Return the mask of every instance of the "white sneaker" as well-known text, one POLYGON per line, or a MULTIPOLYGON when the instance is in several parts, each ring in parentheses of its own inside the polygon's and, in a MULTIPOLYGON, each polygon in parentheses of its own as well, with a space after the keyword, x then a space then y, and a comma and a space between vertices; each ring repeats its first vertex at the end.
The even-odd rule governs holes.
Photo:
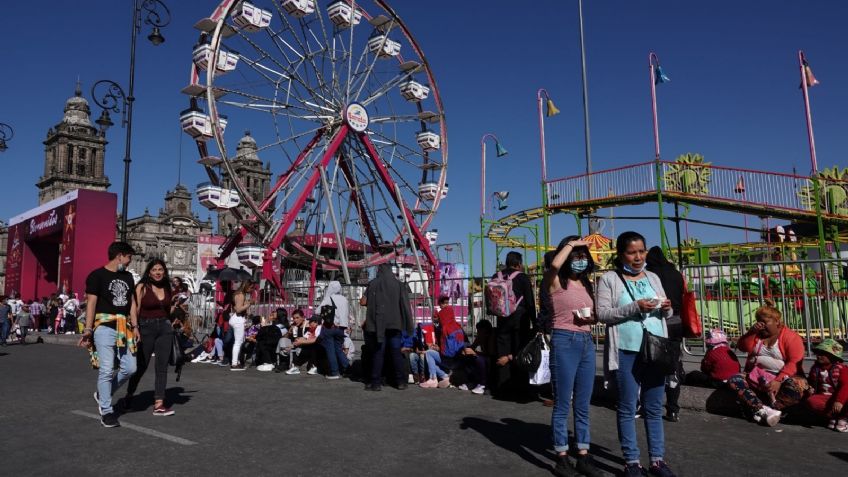
POLYGON ((462 384, 457 387, 457 389, 459 389, 461 391, 468 391, 469 389, 466 384, 462 384))
POLYGON ((474 394, 483 395, 485 392, 485 386, 481 385, 477 385, 471 392, 474 394))
POLYGON ((318 373, 318 368, 316 367, 312 367, 308 369, 307 374, 310 375, 317 375, 318 373))
POLYGON ((190 362, 195 363, 204 362, 206 359, 207 361, 208 356, 204 353, 199 355, 190 362))
POLYGON ((274 369, 274 365, 269 363, 268 363, 257 366, 256 369, 257 371, 266 372, 272 371, 274 369))
POLYGON ((764 406, 756 413, 761 416, 761 422, 763 422, 770 427, 772 427, 778 424, 780 420, 781 416, 781 412, 768 406, 764 406))
POLYGON ((410 384, 414 384, 414 378, 412 374, 409 374, 407 383, 410 384))
POLYGON ((301 374, 300 369, 297 367, 293 367, 289 369, 286 372, 287 375, 297 375, 301 374))

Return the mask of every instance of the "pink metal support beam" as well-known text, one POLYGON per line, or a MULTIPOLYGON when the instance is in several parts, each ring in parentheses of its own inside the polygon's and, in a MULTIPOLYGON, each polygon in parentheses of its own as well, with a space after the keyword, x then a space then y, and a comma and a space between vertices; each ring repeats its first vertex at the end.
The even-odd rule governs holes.
POLYGON ((430 248, 429 242, 424 236, 416 223, 413 215, 408 206, 395 193, 395 184, 367 134, 363 132, 358 134, 360 141, 364 144, 369 155, 376 168, 382 182, 389 191, 396 204, 401 210, 408 222, 413 239, 418 243, 419 247, 424 253, 433 270, 433 282, 432 293, 434 297, 438 297, 440 282, 438 261, 430 248))
POLYGON ((326 167, 332 157, 334 157, 340 146, 349 133, 349 127, 344 123, 336 134, 320 162, 314 166, 315 168, 310 178, 306 184, 301 194, 297 199, 290 210, 286 212, 283 223, 273 238, 269 247, 272 250, 279 248, 289 229, 295 220, 297 213, 303 206, 320 179, 320 167, 326 167))

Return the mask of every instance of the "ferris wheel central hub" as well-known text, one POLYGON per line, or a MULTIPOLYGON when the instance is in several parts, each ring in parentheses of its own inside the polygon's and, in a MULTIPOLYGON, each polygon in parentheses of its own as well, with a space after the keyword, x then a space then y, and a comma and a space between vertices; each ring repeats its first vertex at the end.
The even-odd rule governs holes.
POLYGON ((344 116, 345 123, 352 129, 357 132, 363 132, 369 127, 369 117, 367 111, 363 105, 354 102, 345 107, 344 116))

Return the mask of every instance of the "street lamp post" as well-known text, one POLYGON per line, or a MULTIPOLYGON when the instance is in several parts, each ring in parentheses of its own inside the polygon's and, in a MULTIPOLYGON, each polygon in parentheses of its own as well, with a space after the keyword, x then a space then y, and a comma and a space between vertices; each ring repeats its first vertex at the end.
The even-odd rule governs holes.
POLYGON ((547 187, 546 154, 544 118, 556 115, 560 112, 555 106, 547 91, 541 87, 537 92, 537 97, 540 143, 541 179, 543 199, 542 203, 543 207, 544 246, 546 251, 549 247, 550 239, 548 206, 547 187), (545 114, 543 114, 543 95, 546 100, 545 114))
POLYGON ((7 141, 10 141, 14 135, 14 131, 10 125, 4 123, 0 123, 0 152, 4 152, 7 148, 7 141))
POLYGON ((165 40, 159 29, 166 26, 170 23, 170 12, 166 5, 160 0, 133 0, 133 14, 132 21, 129 78, 128 89, 126 93, 117 83, 107 80, 98 81, 92 88, 92 95, 95 101, 103 110, 100 118, 95 122, 101 126, 103 132, 113 124, 109 115, 108 111, 119 112, 123 115, 121 124, 126 130, 122 206, 121 216, 120 239, 126 242, 127 234, 127 224, 129 177, 131 158, 132 124, 134 96, 136 44, 143 23, 152 26, 152 30, 147 38, 155 46, 162 44, 165 40), (98 86, 107 88, 98 99, 95 90, 98 86))
POLYGON ((498 139, 494 134, 486 133, 481 137, 481 197, 480 220, 481 242, 481 277, 485 276, 485 255, 484 222, 486 210, 486 140, 490 138, 495 141, 496 151, 496 157, 502 157, 508 153, 506 149, 501 146, 498 139))
POLYGON ((652 114, 653 134, 655 149, 655 169, 659 220, 660 232, 660 240, 663 251, 668 252, 668 246, 664 221, 662 187, 661 160, 656 93, 656 83, 667 81, 661 69, 658 57, 654 52, 649 52, 649 75, 651 98, 652 114))

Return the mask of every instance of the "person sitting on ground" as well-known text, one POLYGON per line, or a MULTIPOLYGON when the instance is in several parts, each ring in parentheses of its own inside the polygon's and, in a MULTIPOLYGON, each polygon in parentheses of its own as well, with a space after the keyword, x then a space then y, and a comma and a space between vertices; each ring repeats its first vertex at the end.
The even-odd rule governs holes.
POLYGON ((355 346, 350 336, 350 328, 347 328, 344 333, 345 334, 343 343, 342 347, 343 351, 349 362, 353 362, 355 355, 355 346))
POLYGON ((257 315, 251 316, 251 326, 245 331, 245 343, 242 352, 244 359, 239 358, 239 362, 246 363, 250 360, 255 362, 256 344, 257 344, 256 337, 262 325, 262 318, 257 315))
MULTIPOLYGON (((443 295, 439 300, 440 309, 433 317, 434 323, 438 325, 437 334, 439 338, 438 345, 431 345, 430 349, 425 352, 428 367, 429 379, 418 385, 423 388, 446 388, 450 386, 450 376, 441 367, 450 370, 461 364, 460 359, 463 355, 475 356, 473 349, 466 347, 465 335, 461 327, 456 321, 453 309, 449 302, 449 297, 443 295)), ((475 393, 480 394, 485 390, 485 385, 475 393)), ((477 382, 484 377, 474 376, 477 382)))
POLYGON ((281 329, 275 324, 276 316, 272 316, 267 319, 263 319, 261 327, 255 337, 256 349, 256 370, 264 372, 273 371, 276 366, 276 350, 282 335, 281 329))
POLYGON ((709 349, 705 355, 701 362, 701 370, 710 380, 710 384, 716 387, 721 384, 722 386, 731 377, 739 373, 740 369, 738 359, 733 351, 728 345, 728 340, 726 335, 721 329, 713 329, 707 333, 705 342, 709 349))
POLYGON ((829 418, 827 427, 838 432, 848 432, 848 403, 848 369, 843 363, 843 346, 831 338, 824 340, 813 349, 817 359, 809 372, 808 381, 810 388, 805 403, 806 407, 818 415, 829 418))
POLYGON ((307 364, 307 375, 317 375, 319 371, 318 363, 325 355, 324 351, 318 341, 322 329, 321 322, 321 317, 314 315, 308 319, 307 329, 302 337, 296 338, 293 342, 293 347, 301 350, 292 360, 293 365, 287 372, 287 374, 300 374, 299 365, 307 364))
POLYGON ((217 364, 222 360, 224 355, 223 350, 223 341, 218 336, 217 327, 213 329, 212 333, 204 342, 204 351, 199 356, 191 361, 195 363, 204 363, 217 364))
POLYGON ((782 319, 782 314, 774 305, 774 301, 766 300, 766 304, 755 311, 756 321, 739 340, 737 348, 748 353, 744 373, 737 374, 728 379, 727 385, 737 393, 737 399, 745 409, 753 414, 753 420, 774 427, 781 419, 781 411, 800 402, 807 385, 803 375, 804 344, 800 335, 785 325, 782 319))
POLYGON ((475 326, 477 334, 473 342, 466 347, 474 351, 474 356, 466 352, 470 361, 471 371, 469 374, 469 382, 473 385, 463 384, 459 385, 458 389, 465 391, 471 389, 472 393, 477 394, 484 394, 490 373, 491 366, 496 356, 497 345, 494 328, 489 320, 483 319, 475 326))
POLYGON ((281 336, 276 346, 275 353, 277 359, 275 372, 283 372, 283 362, 285 361, 290 364, 290 352, 292 348, 292 343, 289 337, 289 332, 290 324, 288 318, 288 312, 283 308, 277 308, 272 314, 275 326, 280 330, 281 336))
POLYGON ((423 334, 420 323, 418 324, 412 334, 402 333, 402 344, 401 351, 406 357, 409 364, 410 371, 408 384, 419 384, 425 381, 426 360, 425 355, 427 348, 424 344, 423 338, 423 334))

